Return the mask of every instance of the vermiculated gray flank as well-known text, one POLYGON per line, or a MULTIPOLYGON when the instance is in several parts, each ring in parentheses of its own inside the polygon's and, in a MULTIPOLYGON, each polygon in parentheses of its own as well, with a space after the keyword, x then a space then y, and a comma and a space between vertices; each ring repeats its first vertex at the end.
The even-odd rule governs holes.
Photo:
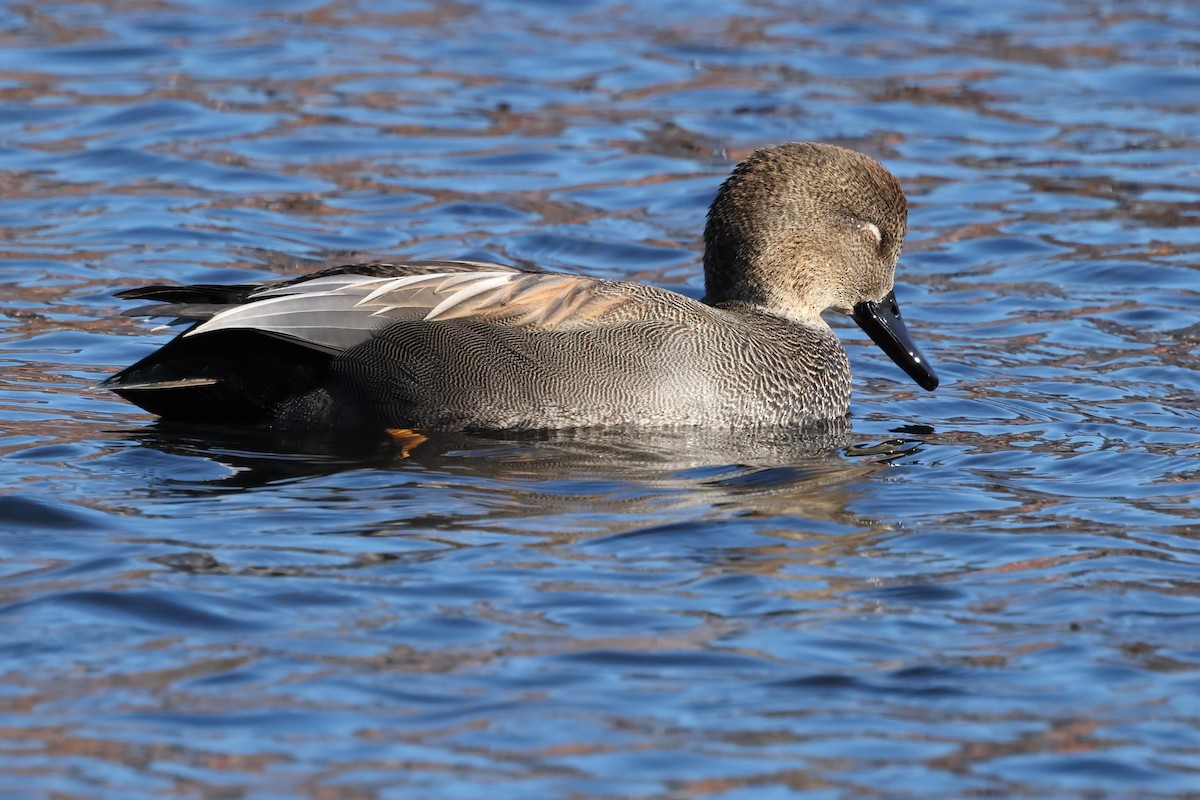
POLYGON ((826 143, 789 143, 756 151, 723 183, 707 215, 704 262, 707 295, 701 302, 656 287, 567 274, 525 271, 495 264, 447 261, 346 265, 271 286, 157 286, 123 292, 120 296, 155 301, 130 313, 195 322, 182 335, 102 384, 147 410, 174 420, 306 428, 341 426, 503 429, 633 426, 812 427, 846 417, 850 398, 850 365, 840 341, 819 315, 828 308, 851 315, 914 380, 931 391, 938 380, 901 323, 893 292, 894 273, 906 230, 906 201, 897 179, 870 157, 826 143))

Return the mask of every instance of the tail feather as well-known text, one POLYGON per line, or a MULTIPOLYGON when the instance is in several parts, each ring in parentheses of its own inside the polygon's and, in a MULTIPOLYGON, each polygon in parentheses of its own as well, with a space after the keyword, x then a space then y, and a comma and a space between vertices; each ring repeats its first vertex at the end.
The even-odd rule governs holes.
POLYGON ((251 293, 263 287, 254 284, 228 285, 206 284, 193 285, 154 285, 118 291, 114 296, 124 299, 147 300, 163 303, 199 303, 229 305, 243 302, 251 293))
POLYGON ((270 422, 282 404, 321 385, 327 378, 330 355, 255 331, 233 330, 197 337, 177 337, 145 358, 104 381, 101 385, 148 411, 167 419, 196 423, 244 424, 270 422))
POLYGON ((230 308, 233 304, 211 304, 168 302, 162 302, 138 306, 122 311, 122 316, 144 318, 172 318, 178 321, 188 321, 195 322, 208 320, 221 311, 230 308))
POLYGON ((177 321, 192 322, 205 321, 226 308, 245 302, 248 297, 261 286, 248 284, 229 286, 205 284, 183 286, 155 285, 119 291, 115 296, 123 299, 146 300, 152 302, 122 311, 122 316, 173 318, 177 321))

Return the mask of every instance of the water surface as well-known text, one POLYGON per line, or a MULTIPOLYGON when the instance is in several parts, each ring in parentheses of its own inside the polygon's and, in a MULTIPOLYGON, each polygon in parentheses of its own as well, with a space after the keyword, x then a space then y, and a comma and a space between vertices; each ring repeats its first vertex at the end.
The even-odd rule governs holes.
POLYGON ((1200 18, 1190 3, 971 3, 607 2, 106 2, 0 8, 0 460, 0 773, 24 796, 505 798, 1182 797, 1200 793, 1199 487, 1200 18), (372 440, 303 441, 163 426, 94 385, 167 338, 120 314, 114 290, 154 282, 242 282, 294 275, 327 263, 373 257, 472 257, 647 281, 699 295, 702 216, 721 178, 755 146, 795 139, 826 139, 871 153, 899 175, 910 198, 910 233, 897 288, 910 328, 944 380, 936 394, 921 392, 854 328, 837 319, 856 372, 851 435, 840 441, 696 432, 508 437, 439 435, 411 450, 372 440))

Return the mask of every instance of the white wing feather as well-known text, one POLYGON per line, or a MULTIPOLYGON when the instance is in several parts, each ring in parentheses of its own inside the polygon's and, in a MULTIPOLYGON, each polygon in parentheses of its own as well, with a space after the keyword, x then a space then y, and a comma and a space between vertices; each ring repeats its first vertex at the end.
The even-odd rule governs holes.
POLYGON ((304 342, 313 347, 335 353, 362 342, 375 330, 389 322, 389 313, 402 309, 425 310, 424 320, 452 319, 457 311, 465 311, 465 303, 471 299, 497 291, 521 279, 563 279, 569 276, 520 272, 499 267, 493 270, 481 271, 436 273, 387 278, 348 274, 333 275, 258 291, 245 304, 224 310, 184 334, 190 336, 230 329, 253 329, 304 342))

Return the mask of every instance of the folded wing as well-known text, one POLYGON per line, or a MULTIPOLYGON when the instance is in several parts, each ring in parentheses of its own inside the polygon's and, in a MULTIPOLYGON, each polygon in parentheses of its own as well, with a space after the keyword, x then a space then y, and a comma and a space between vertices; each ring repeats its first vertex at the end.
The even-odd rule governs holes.
POLYGON ((708 306, 664 290, 576 275, 524 272, 496 265, 479 265, 469 271, 440 271, 384 277, 346 273, 327 275, 253 292, 244 303, 221 311, 183 335, 193 337, 222 330, 240 329, 264 332, 333 354, 359 344, 380 328, 401 321, 444 321, 471 319, 515 327, 550 330, 570 330, 638 318, 640 306, 669 306, 670 316, 710 314, 708 306))

